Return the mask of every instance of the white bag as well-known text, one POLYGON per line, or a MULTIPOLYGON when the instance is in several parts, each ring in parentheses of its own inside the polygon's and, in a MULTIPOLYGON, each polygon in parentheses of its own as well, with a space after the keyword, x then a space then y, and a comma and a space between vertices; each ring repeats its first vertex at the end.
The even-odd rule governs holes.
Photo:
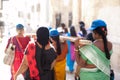
POLYGON ((16 80, 25 80, 22 74, 21 74, 19 75, 18 75, 16 80))
POLYGON ((10 66, 12 65, 14 59, 15 49, 15 44, 14 46, 12 42, 11 41, 7 49, 3 60, 4 64, 6 64, 10 66))

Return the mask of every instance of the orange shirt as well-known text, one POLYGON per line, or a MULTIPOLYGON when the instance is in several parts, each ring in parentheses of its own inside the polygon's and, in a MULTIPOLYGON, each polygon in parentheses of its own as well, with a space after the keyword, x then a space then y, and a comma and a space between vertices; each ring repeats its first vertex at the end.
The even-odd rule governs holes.
POLYGON ((57 57, 56 61, 60 61, 66 58, 66 54, 68 53, 68 46, 66 42, 65 42, 61 44, 61 48, 62 46, 61 50, 61 54, 57 56, 57 57))

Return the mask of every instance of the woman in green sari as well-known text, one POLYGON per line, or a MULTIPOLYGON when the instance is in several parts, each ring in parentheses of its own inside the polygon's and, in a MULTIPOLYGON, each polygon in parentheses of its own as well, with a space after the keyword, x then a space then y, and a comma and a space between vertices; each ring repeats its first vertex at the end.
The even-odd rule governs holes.
POLYGON ((110 57, 112 53, 112 43, 108 41, 106 37, 107 35, 107 27, 106 23, 102 20, 94 20, 92 23, 90 30, 92 30, 92 33, 93 37, 95 40, 92 44, 88 44, 84 45, 83 44, 79 44, 79 40, 76 40, 75 43, 76 48, 75 50, 76 54, 76 58, 77 64, 81 67, 80 70, 79 77, 80 75, 80 80, 110 80, 110 57))

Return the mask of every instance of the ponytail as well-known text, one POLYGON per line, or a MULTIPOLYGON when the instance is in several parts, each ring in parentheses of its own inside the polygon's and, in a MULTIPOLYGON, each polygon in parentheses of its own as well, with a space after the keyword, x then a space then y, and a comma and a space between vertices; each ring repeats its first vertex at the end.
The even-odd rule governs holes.
POLYGON ((104 45, 104 48, 107 59, 110 59, 110 55, 107 44, 107 39, 105 35, 106 34, 102 34, 103 41, 104 45))
POLYGON ((42 68, 45 63, 46 57, 44 52, 45 50, 45 46, 43 46, 41 52, 41 60, 40 58, 41 62, 41 63, 42 68))
POLYGON ((108 59, 110 59, 110 55, 107 44, 107 40, 106 35, 107 35, 106 31, 107 31, 106 27, 99 27, 94 30, 98 33, 98 34, 102 36, 103 41, 104 45, 104 48, 107 60, 108 59))

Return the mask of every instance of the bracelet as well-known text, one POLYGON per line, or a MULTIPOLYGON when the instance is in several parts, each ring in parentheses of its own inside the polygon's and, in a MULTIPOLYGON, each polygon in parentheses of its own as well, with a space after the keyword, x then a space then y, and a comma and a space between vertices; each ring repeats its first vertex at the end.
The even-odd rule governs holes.
POLYGON ((79 52, 79 50, 78 49, 74 49, 75 52, 79 52))
POLYGON ((77 46, 76 48, 75 46, 75 49, 79 49, 80 47, 81 46, 77 46))

